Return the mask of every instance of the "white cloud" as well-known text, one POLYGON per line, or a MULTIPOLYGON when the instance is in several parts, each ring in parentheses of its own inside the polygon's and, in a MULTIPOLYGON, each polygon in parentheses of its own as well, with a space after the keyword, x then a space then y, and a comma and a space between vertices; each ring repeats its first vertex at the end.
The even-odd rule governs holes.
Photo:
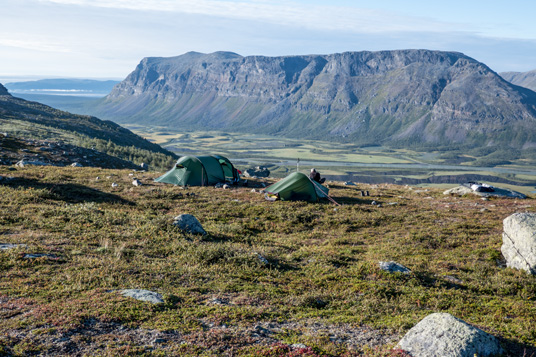
POLYGON ((49 2, 57 4, 141 11, 155 11, 202 15, 235 19, 259 21, 275 24, 322 30, 332 30, 349 31, 361 33, 383 33, 403 31, 408 32, 437 32, 450 31, 454 25, 459 29, 461 24, 447 23, 421 17, 407 16, 386 11, 344 6, 316 5, 305 5, 290 1, 283 2, 262 0, 254 1, 208 0, 40 0, 44 2, 49 2))
POLYGON ((0 38, 0 46, 10 47, 29 50, 36 51, 47 52, 62 53, 66 53, 71 52, 71 50, 58 43, 54 43, 43 40, 28 40, 8 38, 0 38))

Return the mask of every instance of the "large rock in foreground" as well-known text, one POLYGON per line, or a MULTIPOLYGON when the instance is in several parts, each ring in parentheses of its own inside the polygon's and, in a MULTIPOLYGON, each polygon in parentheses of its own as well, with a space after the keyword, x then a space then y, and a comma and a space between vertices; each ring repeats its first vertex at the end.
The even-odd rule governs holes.
POLYGON ((512 268, 525 270, 532 274, 536 274, 536 214, 532 213, 516 213, 503 220, 503 244, 501 248, 502 253, 506 260, 507 266, 512 268))
POLYGON ((414 357, 442 357, 449 356, 456 357, 491 356, 498 355, 503 352, 498 340, 493 336, 458 319, 447 313, 434 313, 426 317, 422 320, 410 330, 406 334, 399 343, 399 347, 408 352, 414 357))

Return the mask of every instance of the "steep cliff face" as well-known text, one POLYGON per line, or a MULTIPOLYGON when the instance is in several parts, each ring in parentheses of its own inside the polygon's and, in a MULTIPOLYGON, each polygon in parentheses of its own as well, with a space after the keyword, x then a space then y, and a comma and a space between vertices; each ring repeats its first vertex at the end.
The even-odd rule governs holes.
POLYGON ((536 69, 528 72, 504 72, 500 74, 504 79, 516 85, 520 86, 536 91, 536 69))
POLYGON ((520 147, 536 145, 535 125, 536 119, 536 93, 510 84, 483 64, 460 53, 422 50, 402 50, 375 52, 348 52, 339 54, 277 57, 250 56, 246 57, 226 52, 203 54, 193 52, 170 58, 144 58, 135 70, 104 99, 95 114, 121 122, 141 122, 190 129, 215 129, 262 133, 369 144, 413 145, 463 143, 470 146, 505 144, 520 147))

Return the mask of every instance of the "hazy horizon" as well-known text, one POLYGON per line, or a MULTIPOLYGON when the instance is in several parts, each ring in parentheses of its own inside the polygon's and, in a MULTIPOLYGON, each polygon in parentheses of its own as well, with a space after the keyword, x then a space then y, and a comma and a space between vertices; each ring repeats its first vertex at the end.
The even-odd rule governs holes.
POLYGON ((13 78, 65 78, 124 79, 144 57, 168 57, 180 55, 190 51, 209 53, 217 51, 232 51, 244 56, 253 55, 275 56, 288 55, 327 54, 351 51, 369 51, 407 49, 424 49, 461 52, 487 65, 496 72, 515 71, 522 72, 536 69, 536 23, 532 18, 536 8, 536 3, 526 0, 509 3, 477 0, 471 2, 456 0, 446 3, 432 3, 422 0, 403 3, 395 0, 378 1, 373 4, 364 1, 334 0, 328 3, 318 0, 268 1, 264 0, 156 0, 149 2, 140 0, 4 0, 2 22, 6 30, 0 36, 0 79, 13 78))

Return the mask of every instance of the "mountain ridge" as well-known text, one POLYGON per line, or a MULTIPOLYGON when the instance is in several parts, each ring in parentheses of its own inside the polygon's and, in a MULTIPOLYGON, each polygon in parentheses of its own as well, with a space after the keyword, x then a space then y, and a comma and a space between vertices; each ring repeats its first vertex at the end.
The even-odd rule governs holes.
POLYGON ((533 128, 536 121, 536 92, 510 84, 484 64, 461 53, 424 50, 371 51, 349 52, 325 55, 285 56, 278 57, 252 56, 243 57, 234 53, 220 52, 205 54, 191 52, 175 57, 148 57, 143 59, 129 76, 115 87, 109 95, 100 101, 95 114, 120 122, 146 122, 149 117, 152 124, 178 128, 222 130, 280 135, 291 137, 349 142, 363 145, 436 146, 456 144, 473 148, 482 146, 503 145, 523 149, 536 147, 536 134, 533 128))

